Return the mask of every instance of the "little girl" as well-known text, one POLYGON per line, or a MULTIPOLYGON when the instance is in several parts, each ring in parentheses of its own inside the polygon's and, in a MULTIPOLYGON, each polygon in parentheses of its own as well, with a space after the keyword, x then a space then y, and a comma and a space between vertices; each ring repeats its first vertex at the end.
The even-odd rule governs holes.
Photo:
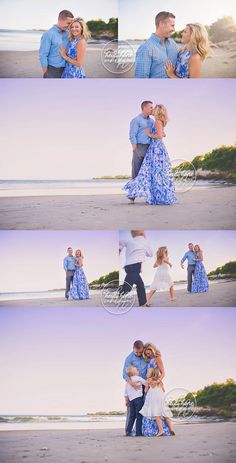
POLYGON ((170 298, 171 302, 175 301, 174 295, 173 282, 171 275, 170 277, 169 269, 173 265, 169 262, 168 251, 166 246, 158 248, 156 255, 156 261, 152 267, 157 268, 155 276, 153 281, 150 287, 150 291, 147 296, 147 301, 146 306, 149 307, 151 298, 152 298, 156 291, 160 290, 164 290, 168 289, 170 294, 170 298))
POLYGON ((163 385, 160 379, 160 372, 158 368, 154 368, 150 375, 149 379, 147 380, 147 384, 145 388, 145 392, 147 392, 145 402, 142 408, 139 413, 145 417, 151 419, 155 418, 157 423, 158 431, 157 437, 160 437, 164 435, 162 420, 164 418, 168 427, 170 431, 171 436, 175 435, 173 428, 172 423, 170 418, 173 416, 171 411, 165 402, 165 396, 163 390, 163 385))

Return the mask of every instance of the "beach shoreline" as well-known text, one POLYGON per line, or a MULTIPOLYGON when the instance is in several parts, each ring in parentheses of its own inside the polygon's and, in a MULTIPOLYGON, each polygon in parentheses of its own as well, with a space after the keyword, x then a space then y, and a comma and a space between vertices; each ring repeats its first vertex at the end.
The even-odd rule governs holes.
POLYGON ((0 433, 0 442, 1 448, 0 463, 5 463, 9 461, 16 463, 27 457, 28 463, 36 463, 44 458, 50 458, 50 462, 57 463, 68 461, 73 462, 96 463, 101 462, 118 463, 123 462, 127 463, 135 461, 139 463, 146 461, 153 463, 157 461, 159 456, 161 463, 167 463, 179 458, 183 463, 209 461, 216 463, 234 463, 236 455, 235 423, 227 422, 216 423, 196 424, 176 426, 176 436, 168 438, 149 438, 141 437, 133 438, 125 437, 123 431, 115 429, 76 431, 16 431, 4 431, 0 433))
POLYGON ((205 188, 197 190, 192 189, 184 193, 177 193, 177 203, 172 206, 150 206, 142 199, 137 200, 131 205, 125 194, 109 195, 34 196, 22 197, 0 197, 1 230, 22 229, 34 230, 41 229, 69 230, 83 229, 127 229, 127 222, 130 229, 188 230, 215 230, 219 229, 231 230, 236 228, 236 207, 234 199, 236 192, 236 186, 224 187, 213 186, 209 189, 205 188))
MULTIPOLYGON (((175 292, 176 301, 172 302, 170 301, 168 292, 157 292, 152 299, 150 308, 142 308, 139 310, 149 310, 161 307, 235 307, 236 303, 236 281, 221 281, 218 283, 210 286, 208 293, 188 293, 186 289, 180 289, 175 292)), ((92 296, 89 300, 74 301, 57 298, 31 299, 9 300, 0 302, 0 307, 21 308, 66 308, 64 309, 70 308, 93 307, 104 308, 100 294, 92 296)), ((138 301, 136 296, 133 308, 138 308, 138 301)))

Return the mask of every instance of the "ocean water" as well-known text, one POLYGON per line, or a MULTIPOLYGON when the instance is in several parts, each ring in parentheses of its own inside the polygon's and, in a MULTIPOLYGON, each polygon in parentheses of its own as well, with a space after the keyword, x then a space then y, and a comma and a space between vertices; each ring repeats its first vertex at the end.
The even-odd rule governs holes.
MULTIPOLYGON (((39 48, 41 37, 44 31, 24 30, 0 29, 0 51, 37 51, 39 48)), ((107 43, 103 40, 99 40, 91 39, 88 44, 89 45, 107 43)))
POLYGON ((126 416, 124 415, 85 415, 69 416, 63 415, 59 416, 41 415, 22 416, 12 415, 1 415, 0 420, 0 431, 13 430, 48 430, 52 429, 56 430, 61 429, 76 429, 80 430, 93 429, 109 429, 124 428, 126 416))
POLYGON ((43 32, 41 31, 32 31, 6 30, 0 29, 0 50, 9 51, 33 51, 38 50, 40 42, 41 37, 43 32))
POLYGON ((89 195, 120 194, 122 188, 126 182, 126 180, 120 180, 116 179, 112 180, 98 180, 87 179, 83 180, 5 180, 0 180, 0 197, 35 196, 46 196, 51 195, 55 196, 64 195, 89 195))
MULTIPOLYGON (((60 299, 64 299, 64 290, 58 290, 54 291, 40 291, 10 292, 0 293, 0 303, 6 301, 14 301, 27 300, 38 299, 36 300, 45 299, 53 299, 57 298, 60 299)), ((174 287, 175 291, 182 290, 186 290, 187 282, 175 282, 174 287)), ((91 296, 96 295, 101 295, 101 289, 90 289, 89 291, 91 296)), ((228 280, 215 280, 213 281, 209 281, 210 286, 217 284, 221 284, 225 281, 225 282, 228 280)), ((146 291, 149 291, 150 286, 146 285, 146 291)), ((169 292, 165 290, 159 292, 169 292)))
MULTIPOLYGON (((19 430, 23 431, 30 430, 87 430, 110 429, 125 429, 126 414, 122 415, 83 415, 69 416, 63 415, 59 416, 41 415, 22 416, 14 415, 0 415, 0 431, 14 431, 19 430)), ((193 416, 190 419, 186 420, 175 418, 174 425, 189 424, 223 421, 225 420, 215 417, 208 417, 210 418, 193 416)))
MULTIPOLYGON (((65 291, 63 290, 57 290, 55 291, 38 291, 16 292, 12 292, 0 293, 0 302, 7 301, 25 300, 38 299, 53 299, 57 298, 60 299, 64 299, 65 291)), ((95 290, 89 290, 91 296, 95 295, 100 294, 100 290, 99 289, 95 290)))
MULTIPOLYGON (((105 195, 122 194, 122 188, 128 180, 126 179, 99 179, 69 180, 65 180, 0 180, 0 197, 15 197, 38 196, 83 195, 105 195)), ((192 187, 195 189, 201 189, 219 186, 230 186, 230 184, 222 181, 216 182, 217 181, 197 180, 192 187)), ((183 193, 185 192, 180 185, 176 181, 176 189, 177 193, 183 193)))

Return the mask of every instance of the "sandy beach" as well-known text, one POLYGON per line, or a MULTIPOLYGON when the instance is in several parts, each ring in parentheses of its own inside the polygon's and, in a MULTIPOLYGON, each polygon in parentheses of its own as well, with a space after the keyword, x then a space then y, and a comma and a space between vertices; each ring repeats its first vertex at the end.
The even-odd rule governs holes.
MULTIPOLYGON (((236 40, 232 39, 218 43, 212 47, 211 53, 205 61, 203 62, 201 76, 203 78, 236 78, 236 40)), ((118 76, 124 78, 130 78, 134 77, 134 65, 129 71, 118 76)))
POLYGON ((180 230, 212 230, 222 229, 231 230, 236 228, 236 207, 235 202, 236 186, 227 187, 212 186, 208 189, 192 189, 187 192, 177 194, 177 204, 170 206, 150 206, 141 199, 135 201, 135 204, 130 204, 125 194, 111 195, 57 196, 5 197, 0 199, 0 226, 2 230, 17 229, 26 229, 30 230, 45 229, 63 230, 88 229, 127 229, 127 223, 129 229, 139 229, 180 230))
POLYGON ((91 294, 90 299, 77 301, 71 300, 67 300, 64 298, 59 298, 61 297, 56 298, 28 299, 24 299, 9 301, 0 301, 0 307, 21 307, 30 308, 34 307, 41 308, 66 308, 64 309, 70 308, 93 307, 102 307, 102 304, 100 294, 92 295, 91 294))
POLYGON ((144 462, 153 463, 158 461, 162 463, 168 463, 172 461, 180 461, 184 463, 195 462, 234 463, 236 458, 236 435, 235 423, 230 422, 193 424, 176 426, 176 436, 167 438, 128 438, 123 436, 123 431, 119 429, 115 430, 67 431, 9 431, 0 433, 0 463, 17 463, 25 459, 29 463, 35 463, 44 459, 54 463, 66 462, 89 463, 107 462, 112 463, 144 462))
POLYGON ((176 301, 170 303, 170 300, 168 292, 162 292, 156 293, 153 297, 151 301, 151 308, 147 308, 147 310, 157 307, 235 307, 236 303, 236 281, 232 281, 230 282, 226 281, 222 281, 209 287, 209 292, 196 294, 197 293, 188 293, 187 290, 181 290, 175 291, 175 295, 176 301))
MULTIPOLYGON (((37 51, 0 51, 0 78, 42 78, 42 71, 39 63, 37 51)), ((90 44, 88 47, 84 66, 86 77, 91 78, 112 78, 116 75, 106 70, 102 64, 101 59, 101 52, 103 48, 103 45, 94 45, 90 44)))
MULTIPOLYGON (((147 310, 157 307, 234 307, 236 304, 236 281, 222 281, 216 284, 211 285, 208 293, 195 294, 193 293, 189 294, 186 290, 182 289, 175 292, 176 302, 170 302, 169 296, 168 292, 159 292, 154 295, 151 302, 151 308, 144 309, 147 310)), ((88 300, 74 301, 70 301, 60 298, 34 299, 25 299, 9 301, 1 301, 0 307, 23 308, 65 308, 65 311, 67 308, 96 307, 103 307, 103 305, 99 294, 93 296, 88 300)), ((138 307, 138 301, 136 297, 135 306, 138 307)))

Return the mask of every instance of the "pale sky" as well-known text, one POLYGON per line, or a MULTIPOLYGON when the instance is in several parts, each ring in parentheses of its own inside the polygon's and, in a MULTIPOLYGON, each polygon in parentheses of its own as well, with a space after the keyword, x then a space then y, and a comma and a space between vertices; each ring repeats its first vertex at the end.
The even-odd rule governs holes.
POLYGON ((165 142, 171 159, 181 159, 192 160, 194 156, 206 153, 219 146, 235 143, 236 114, 232 102, 236 100, 236 87, 233 79, 173 79, 169 82, 165 79, 156 80, 136 79, 86 79, 82 82, 54 80, 50 82, 38 79, 2 79, 0 83, 2 112, 0 116, 1 132, 0 144, 1 156, 0 170, 2 179, 80 179, 106 175, 130 174, 132 153, 129 138, 129 126, 131 119, 140 113, 140 105, 143 100, 150 99, 155 103, 162 103, 167 107, 170 120, 166 128, 166 137, 165 142))
POLYGON ((174 388, 182 387, 190 391, 194 391, 214 382, 222 382, 231 377, 236 378, 236 367, 233 357, 236 346, 235 328, 236 312, 234 308, 192 308, 156 309, 149 312, 132 309, 127 315, 112 316, 103 309, 33 309, 0 309, 0 364, 1 370, 0 393, 0 414, 76 414, 106 410, 125 410, 123 398, 124 388, 122 373, 124 359, 132 350, 133 342, 137 339, 154 342, 161 351, 165 366, 166 376, 164 382, 167 393, 174 388))
POLYGON ((186 0, 145 0, 119 0, 119 38, 123 40, 130 39, 147 39, 155 29, 155 17, 158 12, 163 11, 171 11, 176 17, 176 30, 180 30, 184 28, 187 23, 194 22, 198 22, 204 25, 210 25, 218 19, 227 16, 233 16, 236 22, 236 4, 235 0, 188 0, 186 3, 186 0))
POLYGON ((93 19, 101 19, 108 21, 110 17, 117 17, 118 11, 116 0, 101 0, 97 1, 71 0, 41 0, 37 2, 30 0, 1 0, 0 5, 0 28, 9 29, 47 29, 57 22, 57 18, 60 11, 65 9, 71 11, 74 16, 81 16, 87 21, 93 19))
POLYGON ((44 290, 65 288, 65 273, 63 267, 63 259, 67 254, 66 250, 70 245, 74 250, 81 249, 84 256, 84 270, 89 283, 90 282, 114 270, 119 270, 118 247, 118 231, 97 231, 0 231, 0 256, 1 292, 45 291, 44 290))
MULTIPOLYGON (((203 251, 204 263, 207 273, 230 261, 236 261, 236 231, 149 231, 146 232, 146 236, 150 244, 154 254, 153 258, 147 258, 142 267, 142 277, 146 285, 150 285, 154 277, 156 269, 153 266, 157 249, 162 246, 167 246, 169 254, 169 259, 173 266, 170 271, 172 278, 176 281, 185 280, 187 276, 187 262, 185 262, 185 269, 181 270, 180 263, 181 259, 188 249, 188 243, 199 244, 203 251)), ((131 236, 129 231, 120 231, 120 239, 130 240, 131 236)), ((120 255, 120 268, 123 268, 125 261, 125 249, 120 255)), ((120 277, 123 279, 125 275, 124 270, 122 270, 120 277)))

